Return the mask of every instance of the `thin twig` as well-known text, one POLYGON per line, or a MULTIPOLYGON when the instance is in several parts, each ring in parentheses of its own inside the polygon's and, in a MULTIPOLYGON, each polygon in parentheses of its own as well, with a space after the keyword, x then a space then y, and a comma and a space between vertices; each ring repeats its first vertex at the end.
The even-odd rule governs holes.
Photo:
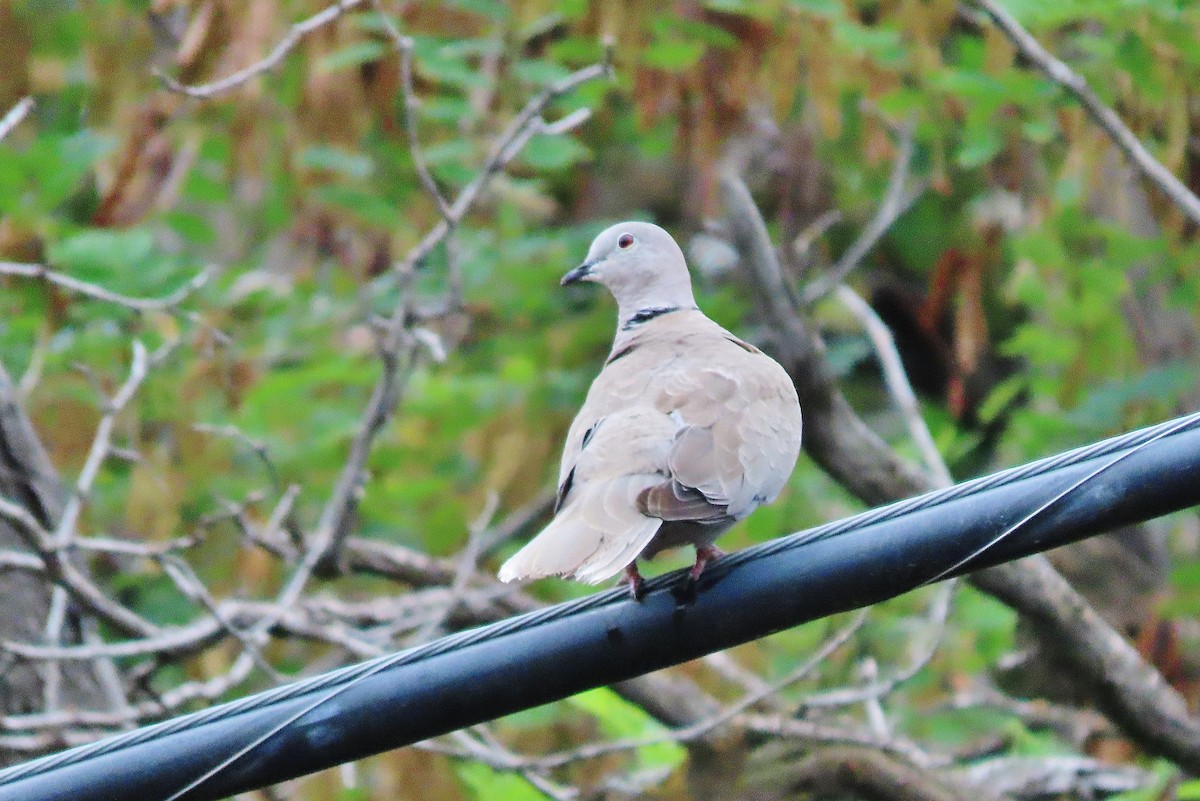
POLYGON ((231 424, 217 425, 198 423, 192 425, 192 429, 197 432, 206 433, 233 439, 243 444, 253 452, 262 462, 273 486, 278 490, 281 486, 278 473, 271 458, 265 443, 249 436, 236 426, 231 424))
POLYGON ((1173 201, 1193 223, 1200 224, 1200 199, 1193 192, 1150 153, 1114 110, 1102 102, 1083 77, 1049 52, 1008 12, 993 0, 969 0, 989 16, 1016 48, 1052 81, 1065 89, 1080 102, 1088 114, 1125 154, 1139 171, 1173 201))
POLYGON ((931 483, 937 487, 948 487, 953 484, 953 480, 943 459, 921 414, 920 408, 905 371, 891 331, 869 304, 849 286, 842 284, 836 290, 837 297, 862 324, 874 346, 889 390, 904 418, 910 434, 922 456, 931 477, 931 483))
POLYGON ((266 57, 221 79, 206 84, 186 85, 163 73, 156 71, 156 75, 170 90, 198 99, 207 99, 228 91, 252 79, 277 67, 305 36, 329 24, 346 12, 362 4, 366 0, 338 0, 340 1, 303 20, 292 25, 288 32, 266 57))
POLYGON ((142 298, 132 297, 113 292, 98 285, 72 277, 39 264, 0 261, 0 276, 13 276, 31 278, 48 282, 93 299, 112 303, 137 311, 163 311, 172 309, 182 303, 187 297, 207 283, 212 273, 211 269, 203 270, 174 292, 160 298, 142 298))
MULTIPOLYGON (((308 555, 286 587, 286 596, 293 600, 318 564, 334 564, 349 529, 344 523, 355 507, 365 465, 375 438, 392 413, 402 391, 417 340, 406 331, 407 313, 403 301, 385 324, 385 334, 380 351, 384 364, 342 470, 310 540, 308 555)), ((526 142, 541 121, 541 114, 553 100, 587 82, 612 73, 608 60, 602 63, 583 68, 549 87, 527 103, 493 145, 491 154, 476 177, 457 196, 448 211, 403 259, 396 268, 405 280, 451 232, 472 207, 491 180, 519 151, 517 144, 526 142)))
POLYGON ((31 112, 34 107, 35 103, 31 96, 26 96, 16 103, 4 116, 0 121, 0 140, 2 140, 31 112))
POLYGON ((931 632, 924 647, 917 652, 908 665, 886 678, 869 681, 862 686, 828 691, 806 697, 801 706, 801 710, 824 707, 842 706, 866 702, 886 696, 920 672, 932 659, 941 643, 945 632, 952 601, 957 588, 957 581, 951 581, 940 585, 930 606, 929 617, 931 632))
POLYGON ((188 563, 174 554, 161 554, 157 560, 164 572, 184 595, 202 605, 216 621, 220 628, 239 641, 246 652, 262 670, 276 682, 281 682, 285 679, 269 662, 263 654, 257 643, 248 636, 223 615, 218 603, 213 597, 188 563))
MULTIPOLYGON (((531 136, 546 127, 557 126, 554 130, 562 134, 561 120, 553 124, 546 123, 539 118, 550 103, 580 86, 595 79, 612 76, 611 52, 607 51, 603 62, 580 69, 548 87, 529 101, 511 121, 493 145, 491 152, 476 178, 461 191, 450 208, 450 219, 456 224, 461 221, 496 174, 515 157, 531 136)), ((442 241, 448 232, 449 224, 444 218, 429 231, 423 239, 395 267, 402 272, 406 272, 421 264, 442 241)), ((562 118, 576 125, 584 121, 577 112, 562 118)))
MULTIPOLYGON (((117 417, 129 403, 147 376, 151 359, 144 345, 138 340, 134 340, 132 346, 132 358, 128 377, 114 396, 106 401, 104 413, 98 425, 88 454, 51 539, 51 544, 64 561, 70 561, 69 550, 75 537, 79 518, 101 468, 112 451, 112 436, 117 417)), ((62 629, 66 618, 68 591, 63 585, 56 585, 53 590, 43 633, 46 642, 54 644, 60 642, 62 629)), ((53 660, 46 663, 43 687, 44 702, 46 711, 58 709, 61 673, 59 664, 53 660)), ((172 349, 169 342, 159 351, 164 354, 172 349)))
POLYGON ((941 755, 932 754, 913 742, 898 737, 880 738, 873 734, 854 729, 845 728, 821 722, 798 719, 783 715, 746 713, 735 719, 746 731, 778 738, 797 739, 807 743, 813 742, 860 745, 900 755, 919 767, 929 768, 948 766, 952 761, 941 755))
MULTIPOLYGON (((24 541, 41 559, 49 576, 56 582, 64 586, 83 607, 124 632, 143 637, 155 636, 161 631, 158 627, 125 607, 109 599, 98 587, 55 547, 52 536, 26 508, 0 496, 0 517, 10 522, 24 541)), ((0 649, 8 647, 6 642, 0 649)))
POLYGON ((565 787, 550 780, 543 770, 519 766, 522 758, 511 751, 498 740, 485 725, 471 727, 470 731, 460 731, 450 734, 451 738, 461 743, 466 751, 478 759, 492 765, 514 765, 514 769, 539 790, 555 801, 572 801, 580 794, 574 787, 565 787))
POLYGON ((476 570, 477 564, 482 552, 483 538, 494 516, 500 500, 499 494, 493 490, 489 492, 483 509, 478 516, 470 525, 468 531, 468 541, 459 558, 454 578, 450 587, 450 598, 440 614, 430 619, 414 636, 412 644, 415 645, 432 639, 443 625, 446 619, 458 604, 469 581, 476 570))
POLYGON ((412 38, 401 33, 390 15, 384 10, 381 0, 371 0, 400 58, 400 82, 405 114, 404 126, 407 133, 409 150, 417 176, 425 190, 434 200, 442 217, 448 219, 451 213, 449 203, 437 185, 428 165, 419 137, 417 112, 418 104, 415 93, 413 73, 414 43, 412 38))
POLYGON ((928 180, 920 180, 913 189, 906 189, 908 174, 914 151, 913 125, 908 124, 901 127, 897 153, 884 198, 870 222, 827 274, 809 284, 802 293, 802 303, 806 305, 812 304, 834 290, 858 265, 861 261, 878 243, 894 222, 911 208, 914 203, 923 195, 928 185, 928 180))

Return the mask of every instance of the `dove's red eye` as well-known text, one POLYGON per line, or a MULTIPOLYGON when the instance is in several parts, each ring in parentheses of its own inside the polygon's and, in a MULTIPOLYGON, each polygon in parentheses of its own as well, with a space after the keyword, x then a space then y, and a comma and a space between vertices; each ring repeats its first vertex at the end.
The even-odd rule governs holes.
POLYGON ((619 248, 623 249, 627 249, 634 243, 635 239, 633 235, 628 233, 625 233, 620 236, 617 243, 619 248))

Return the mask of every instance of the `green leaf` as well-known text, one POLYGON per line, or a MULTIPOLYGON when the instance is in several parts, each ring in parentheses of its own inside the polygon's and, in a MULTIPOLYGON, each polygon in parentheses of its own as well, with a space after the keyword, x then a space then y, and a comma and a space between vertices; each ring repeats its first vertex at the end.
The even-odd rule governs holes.
POLYGON ((470 105, 465 98, 452 96, 439 96, 422 103, 420 110, 420 117, 437 122, 457 123, 466 118, 472 113, 470 105))
POLYGON ((522 154, 522 161, 537 170, 550 172, 566 168, 591 157, 591 151, 576 139, 568 135, 536 135, 529 140, 522 154))
POLYGON ((791 6, 799 11, 831 19, 843 19, 845 15, 845 6, 840 0, 791 0, 791 6))
POLYGON ((513 64, 513 73, 521 81, 538 86, 545 86, 560 80, 569 75, 569 70, 558 64, 542 60, 524 59, 513 64))
POLYGON ((474 798, 489 801, 493 799, 502 799, 506 801, 545 801, 545 796, 520 775, 513 773, 505 773, 499 772, 480 762, 464 762, 455 765, 455 772, 470 791, 474 798))
POLYGON ((313 196, 322 202, 351 213, 354 217, 382 228, 389 228, 395 225, 400 216, 397 209, 375 194, 343 185, 330 185, 319 187, 313 191, 313 196))
MULTIPOLYGON (((652 739, 665 736, 668 730, 639 707, 626 701, 609 688, 598 688, 570 697, 569 703, 590 713, 596 718, 602 729, 609 736, 615 738, 639 738, 652 739)), ((686 750, 677 743, 665 739, 659 742, 639 748, 637 752, 644 767, 663 767, 672 768, 682 763, 686 757, 686 750)))
POLYGON ((1057 120, 1048 114, 1024 120, 1021 125, 1022 134, 1030 141, 1041 145, 1049 143, 1058 135, 1059 131, 1057 120))
POLYGON ((1003 146, 1003 140, 998 130, 993 126, 976 128, 969 131, 970 138, 965 140, 960 146, 956 154, 956 162, 965 169, 972 169, 987 163, 999 153, 1003 146))
POLYGON ((901 64, 907 56, 898 30, 875 26, 870 27, 839 19, 834 25, 834 39, 842 46, 857 54, 871 57, 884 65, 893 66, 901 64))
POLYGON ((370 175, 374 168, 371 159, 367 156, 330 145, 315 145, 307 148, 300 152, 298 160, 301 166, 311 169, 327 170, 354 178, 363 178, 370 175))
POLYGON ((1133 403, 1155 401, 1167 402, 1180 397, 1195 386, 1195 366, 1181 361, 1150 368, 1141 376, 1111 380, 1089 391, 1084 401, 1067 415, 1067 420, 1074 425, 1102 431, 1111 429, 1115 421, 1121 420, 1126 407, 1133 403))
POLYGON ((1157 105, 1164 99, 1163 86, 1156 76, 1158 59, 1142 37, 1130 31, 1124 36, 1116 50, 1115 57, 1116 65, 1127 72, 1142 101, 1157 105))
POLYGON ((209 218, 199 214, 173 209, 163 213, 162 218, 176 233, 193 243, 200 245, 210 245, 217 242, 217 234, 209 218))
POLYGON ((507 3, 499 2, 495 0, 451 0, 450 5, 478 14, 497 21, 506 19, 511 15, 511 11, 507 3))
POLYGON ((487 78, 465 60, 462 48, 431 37, 414 37, 415 67, 418 74, 428 79, 463 89, 487 87, 487 78))
POLYGON ((49 261, 57 268, 87 276, 101 277, 120 271, 136 275, 136 270, 148 260, 154 248, 154 237, 149 231, 141 229, 120 230, 106 229, 87 229, 60 240, 49 247, 49 261))
POLYGON ((325 56, 318 62, 317 67, 320 72, 328 73, 351 67, 355 67, 378 60, 386 53, 387 49, 383 43, 378 41, 361 41, 349 45, 325 56))
POLYGON ((669 24, 680 37, 701 42, 714 47, 729 49, 738 47, 738 40, 733 34, 721 27, 699 20, 673 18, 669 24))
POLYGON ((673 72, 684 70, 696 64, 703 54, 705 48, 704 44, 699 42, 677 41, 664 40, 652 43, 642 54, 642 62, 649 66, 673 72))

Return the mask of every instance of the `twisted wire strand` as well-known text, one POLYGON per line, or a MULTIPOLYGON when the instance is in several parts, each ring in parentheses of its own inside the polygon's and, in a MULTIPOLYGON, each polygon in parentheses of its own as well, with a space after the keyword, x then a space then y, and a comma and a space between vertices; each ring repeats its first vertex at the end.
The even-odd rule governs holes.
MULTIPOLYGON (((618 587, 585 597, 454 634, 435 641, 216 706, 17 765, 0 771, 0 785, 11 783, 189 729, 310 694, 318 694, 315 699, 178 792, 172 799, 194 788, 300 718, 363 679, 394 667, 409 664, 582 613, 628 601, 628 589, 618 587)), ((720 560, 730 567, 770 556, 1023 480, 1044 475, 1097 458, 1116 455, 1112 463, 1159 439, 1200 427, 1199 412, 939 490, 884 506, 739 551, 720 560)), ((649 593, 677 583, 679 570, 647 580, 645 587, 649 593)), ((1088 474, 1090 479, 1108 466, 1088 474)))

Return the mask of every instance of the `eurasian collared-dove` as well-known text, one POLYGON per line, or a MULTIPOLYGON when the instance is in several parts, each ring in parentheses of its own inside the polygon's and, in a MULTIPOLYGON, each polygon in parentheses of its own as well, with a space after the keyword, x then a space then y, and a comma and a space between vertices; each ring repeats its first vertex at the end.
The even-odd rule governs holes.
POLYGON ((556 515, 545 529, 500 567, 501 581, 561 575, 595 584, 624 570, 635 596, 640 598, 641 578, 634 561, 689 542, 697 548, 692 580, 698 579, 707 561, 721 554, 712 544, 726 529, 778 495, 794 468, 801 442, 801 414, 792 380, 775 361, 710 320, 696 306, 683 253, 667 231, 647 222, 625 222, 606 229, 594 240, 585 262, 562 277, 563 284, 589 280, 606 285, 618 303, 618 324, 612 350, 567 435, 560 471, 556 515))

